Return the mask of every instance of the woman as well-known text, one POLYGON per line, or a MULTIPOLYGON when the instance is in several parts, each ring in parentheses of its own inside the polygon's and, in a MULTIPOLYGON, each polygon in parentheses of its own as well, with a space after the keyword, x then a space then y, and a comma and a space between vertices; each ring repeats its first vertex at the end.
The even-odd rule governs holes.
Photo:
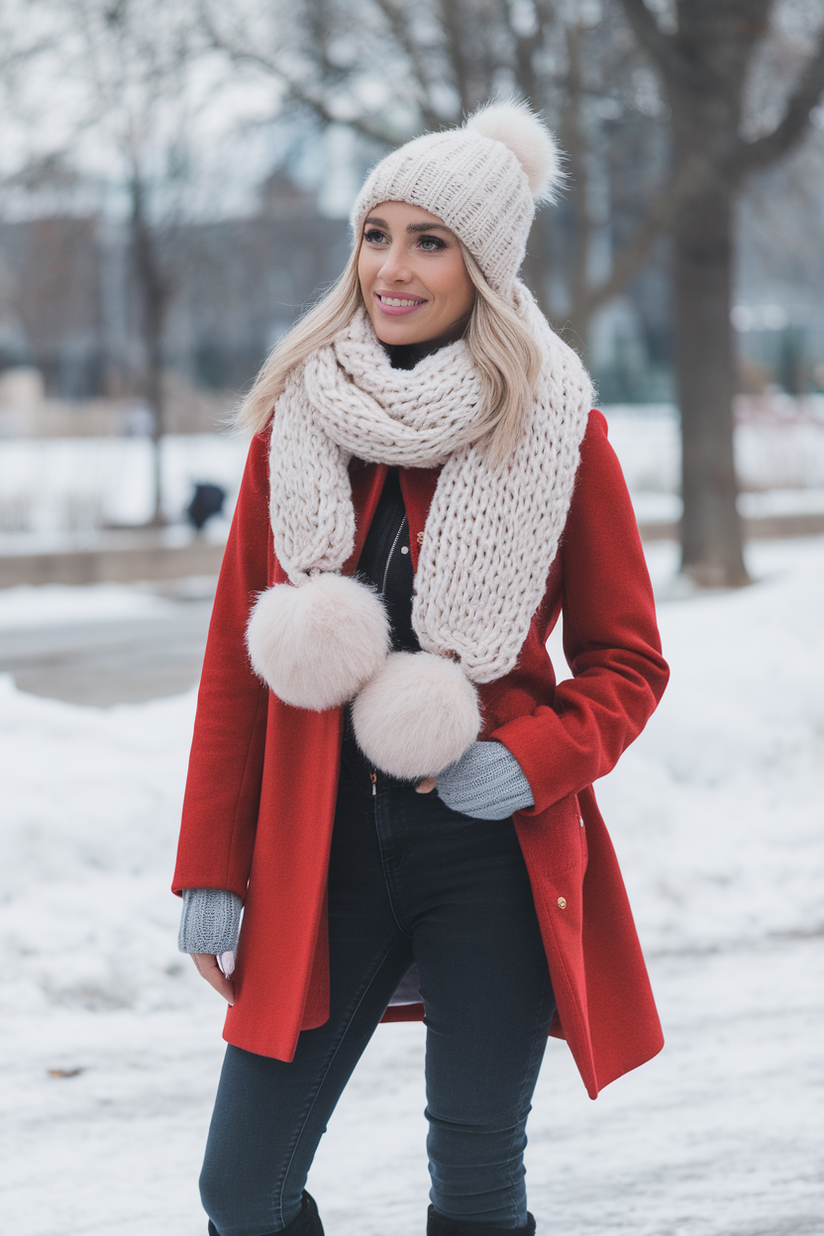
POLYGON ((496 103, 455 130, 419 138, 386 157, 371 173, 353 209, 353 257, 339 284, 274 351, 249 395, 241 419, 256 432, 222 569, 203 670, 174 889, 185 898, 180 944, 230 1005, 224 1035, 229 1042, 200 1184, 211 1232, 224 1236, 322 1233, 318 1210, 303 1185, 327 1120, 378 1021, 426 1017, 430 1236, 482 1236, 535 1230, 524 1187, 525 1123, 548 1032, 567 1039, 590 1094, 659 1051, 661 1033, 623 885, 591 788, 640 732, 667 683, 648 579, 630 503, 581 362, 552 332, 517 276, 535 206, 558 177, 558 155, 545 127, 522 105, 496 103), (557 686, 544 643, 561 610, 572 679, 557 686))

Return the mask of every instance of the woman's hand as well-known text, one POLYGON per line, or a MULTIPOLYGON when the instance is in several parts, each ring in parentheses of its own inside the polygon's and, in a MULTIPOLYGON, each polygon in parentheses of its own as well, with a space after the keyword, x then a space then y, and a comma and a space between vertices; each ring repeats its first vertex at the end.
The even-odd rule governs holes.
POLYGON ((416 787, 418 793, 429 793, 435 788, 442 802, 452 810, 475 819, 490 821, 507 819, 515 812, 531 807, 534 801, 531 788, 517 760, 504 745, 494 740, 473 742, 458 761, 447 767, 435 778, 423 778, 416 787))
POLYGON ((207 953, 193 953, 190 954, 195 965, 199 972, 206 980, 232 1006, 235 1001, 235 985, 222 971, 219 966, 217 957, 207 953))

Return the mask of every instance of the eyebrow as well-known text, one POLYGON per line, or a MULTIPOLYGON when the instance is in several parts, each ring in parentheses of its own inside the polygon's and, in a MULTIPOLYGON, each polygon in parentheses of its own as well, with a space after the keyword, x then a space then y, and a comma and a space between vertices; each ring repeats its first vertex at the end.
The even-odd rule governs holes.
MULTIPOLYGON (((451 235, 455 234, 449 228, 444 225, 433 223, 414 223, 407 225, 406 232, 412 234, 424 233, 434 231, 441 231, 451 235)), ((389 227, 385 220, 371 216, 366 219, 364 226, 371 224, 389 229, 389 227)))

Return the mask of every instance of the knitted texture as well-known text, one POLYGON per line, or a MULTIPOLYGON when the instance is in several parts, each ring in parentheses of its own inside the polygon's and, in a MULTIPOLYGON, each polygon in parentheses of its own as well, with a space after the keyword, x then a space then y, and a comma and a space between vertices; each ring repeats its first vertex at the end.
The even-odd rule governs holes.
POLYGON ((457 762, 443 771, 437 778, 437 794, 450 809, 474 818, 484 820, 500 820, 533 805, 534 800, 530 786, 517 760, 503 744, 495 741, 476 741, 457 762))
POLYGON ((546 196, 559 176, 559 155, 549 132, 524 104, 499 103, 480 110, 465 126, 416 138, 389 154, 372 170, 354 204, 351 219, 354 235, 359 236, 367 213, 383 201, 399 201, 418 206, 442 219, 469 249, 492 287, 506 296, 523 260, 529 232, 535 212, 535 200, 546 196))
POLYGON ((241 899, 231 891, 216 889, 187 889, 182 892, 183 903, 178 940, 178 947, 181 952, 211 954, 216 956, 236 950, 242 904, 241 899))
POLYGON ((293 584, 307 583, 310 573, 339 571, 353 550, 355 523, 347 466, 351 457, 402 467, 442 467, 426 523, 416 577, 412 621, 423 651, 458 658, 467 677, 477 685, 499 679, 514 667, 543 592, 566 519, 592 396, 590 381, 578 357, 552 331, 525 286, 515 284, 515 303, 545 358, 526 428, 513 454, 503 465, 493 466, 482 450, 470 445, 480 386, 466 343, 462 339, 422 359, 412 370, 394 370, 363 309, 329 346, 319 349, 291 376, 273 417, 270 464, 271 515, 275 552, 293 584))

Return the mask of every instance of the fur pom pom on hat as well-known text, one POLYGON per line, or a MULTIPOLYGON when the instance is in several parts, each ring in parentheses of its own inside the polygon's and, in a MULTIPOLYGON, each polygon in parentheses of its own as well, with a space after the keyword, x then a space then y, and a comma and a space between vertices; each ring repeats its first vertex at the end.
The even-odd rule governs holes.
POLYGON ((351 217, 353 232, 358 237, 368 212, 383 201, 401 201, 417 205, 442 219, 452 229, 474 257, 492 288, 507 297, 524 257, 536 203, 551 198, 562 177, 559 149, 548 129, 526 104, 513 101, 490 103, 473 114, 462 127, 417 137, 386 156, 370 173, 354 205, 351 217))
POLYGON ((512 102, 490 103, 480 108, 467 120, 465 128, 490 140, 503 143, 515 156, 527 177, 529 188, 535 203, 551 200, 562 178, 560 154, 557 144, 547 128, 524 102, 512 102))

